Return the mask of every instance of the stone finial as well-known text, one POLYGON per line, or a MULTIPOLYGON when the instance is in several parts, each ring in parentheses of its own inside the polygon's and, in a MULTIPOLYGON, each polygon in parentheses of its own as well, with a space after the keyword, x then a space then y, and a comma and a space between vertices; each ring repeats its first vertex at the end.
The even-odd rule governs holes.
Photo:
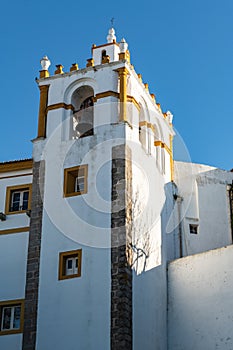
POLYGON ((105 55, 102 59, 102 63, 101 61, 102 64, 110 63, 110 57, 108 54, 106 57, 105 55))
POLYGON ((51 64, 51 63, 48 57, 47 56, 43 56, 43 57, 40 61, 40 63, 43 71, 44 70, 48 70, 48 69, 51 64))
POLYGON ((56 69, 57 68, 55 72, 55 74, 63 74, 64 73, 62 69, 64 68, 61 64, 57 64, 59 65, 56 65, 56 69))
POLYGON ((40 61, 40 62, 42 69, 41 71, 40 69, 40 78, 45 78, 49 77, 49 74, 48 69, 51 64, 51 63, 47 56, 43 56, 43 57, 40 61))
POLYGON ((88 59, 87 58, 87 62, 86 67, 89 67, 94 66, 94 59, 92 58, 88 59))
POLYGON ((116 40, 115 31, 113 27, 109 29, 107 38, 107 42, 110 43, 116 42, 116 40))
POLYGON ((166 112, 168 122, 170 123, 168 124, 172 124, 173 118, 173 114, 169 111, 166 112))
POLYGON ((127 51, 128 47, 128 45, 125 39, 123 38, 122 38, 119 44, 120 50, 121 53, 125 53, 127 51))
POLYGON ((78 64, 77 63, 73 63, 71 67, 70 68, 70 72, 75 71, 76 71, 80 68, 78 68, 78 64))

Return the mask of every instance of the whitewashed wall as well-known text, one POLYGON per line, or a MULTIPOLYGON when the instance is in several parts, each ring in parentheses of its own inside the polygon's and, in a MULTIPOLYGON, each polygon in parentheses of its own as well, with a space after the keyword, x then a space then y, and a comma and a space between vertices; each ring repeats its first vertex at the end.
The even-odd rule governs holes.
POLYGON ((229 350, 233 348, 233 300, 232 296, 233 284, 233 245, 222 248, 180 259, 170 263, 168 270, 169 311, 168 313, 169 327, 168 331, 169 337, 169 350, 205 350, 214 349, 229 350))
POLYGON ((178 188, 178 195, 182 197, 181 206, 181 223, 183 256, 190 255, 231 244, 232 242, 232 235, 230 221, 229 196, 228 189, 228 185, 232 183, 233 177, 233 173, 205 165, 191 163, 175 162, 175 182, 178 188), (198 224, 198 234, 190 234, 189 228, 189 224, 198 224))

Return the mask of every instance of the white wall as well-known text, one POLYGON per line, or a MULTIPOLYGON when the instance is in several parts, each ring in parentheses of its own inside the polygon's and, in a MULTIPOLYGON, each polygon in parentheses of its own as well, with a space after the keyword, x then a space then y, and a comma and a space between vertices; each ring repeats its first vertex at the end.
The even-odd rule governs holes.
POLYGON ((199 164, 179 162, 175 162, 175 182, 178 188, 178 194, 182 197, 181 208, 181 216, 182 244, 184 256, 197 253, 231 244, 232 240, 232 235, 230 221, 229 198, 229 194, 227 189, 228 185, 232 183, 233 177, 233 173, 218 169, 208 166, 199 164), (199 225, 198 234, 190 234, 189 224, 195 224, 199 225))
MULTIPOLYGON (((1 234, 1 231, 5 230, 9 230, 13 228, 28 227, 30 220, 28 216, 24 213, 20 214, 12 214, 7 216, 5 221, 0 221, 0 301, 7 301, 25 298, 25 287, 27 262, 28 242, 28 232, 13 233, 7 234, 1 234)), ((21 171, 16 171, 4 173, 1 174, 0 183, 0 212, 5 212, 6 190, 7 186, 15 186, 23 184, 28 184, 32 183, 32 175, 22 176, 18 175, 31 174, 32 170, 23 170, 21 171)), ((0 349, 17 350, 21 348, 22 340, 22 334, 13 334, 9 335, 4 335, 0 336, 0 349)))
MULTIPOLYGON (((1 278, 0 287, 0 301, 7 301, 25 298, 25 292, 26 270, 27 262, 28 240, 28 232, 23 232, 14 234, 0 235, 0 274, 1 278)), ((14 334, 10 335, 4 335, 0 336, 0 349, 4 349, 17 350, 21 348, 22 334, 14 334)))
POLYGON ((233 284, 233 245, 222 248, 180 259, 170 263, 168 270, 169 312, 168 310, 169 328, 169 350, 205 350, 214 349, 229 350, 233 348, 233 300, 232 296, 233 284))

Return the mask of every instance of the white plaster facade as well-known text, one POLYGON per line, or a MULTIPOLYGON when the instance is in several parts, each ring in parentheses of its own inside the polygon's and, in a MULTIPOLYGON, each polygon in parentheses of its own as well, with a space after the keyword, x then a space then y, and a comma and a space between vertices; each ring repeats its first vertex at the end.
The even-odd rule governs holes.
MULTIPOLYGON (((173 179, 172 139, 174 135, 170 113, 164 114, 136 73, 128 58, 118 59, 122 52, 111 31, 107 44, 93 47, 94 65, 78 70, 39 79, 38 86, 49 85, 46 121, 46 137, 38 137, 33 142, 33 162, 45 161, 45 175, 43 189, 43 216, 41 234, 36 350, 43 350, 52 348, 73 350, 78 348, 110 350, 111 336, 111 226, 112 204, 112 148, 118 145, 125 145, 131 150, 132 180, 132 261, 133 279, 132 283, 133 313, 132 317, 133 349, 162 350, 189 350, 188 337, 182 337, 183 331, 188 333, 198 349, 214 349, 200 345, 200 328, 195 334, 188 321, 190 307, 188 297, 197 299, 191 311, 198 310, 204 327, 204 316, 208 309, 199 307, 197 295, 199 289, 207 289, 211 282, 211 265, 217 266, 213 288, 222 283, 221 271, 229 271, 223 291, 228 297, 232 284, 230 273, 230 255, 232 248, 222 249, 221 247, 232 244, 232 236, 229 191, 233 178, 233 173, 198 164, 175 162, 175 171, 173 179), (87 192, 77 196, 64 197, 64 169, 87 164, 87 192), (59 280, 59 253, 82 249, 81 277, 59 280), (93 104, 89 109, 93 122, 91 134, 81 138, 77 130, 80 120, 73 115, 81 110, 81 105, 87 98, 92 98, 93 104), (121 102, 122 91, 119 70, 127 70, 126 91, 127 102, 121 102), (126 120, 121 120, 122 103, 126 106, 126 120), (109 56, 110 63, 102 63, 103 54, 109 56), (198 227, 196 233, 190 233, 190 224, 198 227), (202 253, 215 248, 221 248, 208 253, 202 253), (167 265, 169 286, 167 288, 167 265), (167 313, 168 301, 169 295, 169 313, 167 313), (187 288, 182 290, 183 282, 187 288), (205 262, 205 269, 201 270, 205 262)), ((7 215, 5 222, 0 220, 0 302, 6 300, 25 299, 25 292, 28 239, 28 232, 8 233, 15 229, 29 227, 30 220, 26 213, 7 215)), ((5 211, 6 187, 32 183, 32 169, 4 171, 4 162, 0 167, 0 213, 5 211)), ((19 350, 22 346, 22 334, 0 335, 0 349, 19 350)), ((212 343, 207 335, 204 344, 222 344, 220 336, 212 343)), ((231 346, 231 332, 224 333, 224 341, 231 346)), ((216 295, 211 301, 220 306, 220 295, 216 295)), ((214 332, 217 322, 210 322, 210 335, 214 332)), ((222 318, 233 317, 230 311, 222 318)), ((231 304, 224 305, 224 313, 231 304)), ((223 350, 232 347, 218 347, 223 350)))
MULTIPOLYGON (((0 221, 0 277, 0 302, 16 300, 25 298, 26 267, 27 261, 28 243, 28 239, 30 219, 25 213, 7 215, 6 221, 0 221), (22 232, 14 232, 14 229, 22 229, 22 232)), ((6 193, 7 187, 28 184, 32 184, 32 169, 26 169, 22 170, 17 170, 0 172, 0 212, 5 214, 6 193)), ((19 350, 22 346, 22 334, 14 334, 8 335, 0 336, 0 349, 19 350)))

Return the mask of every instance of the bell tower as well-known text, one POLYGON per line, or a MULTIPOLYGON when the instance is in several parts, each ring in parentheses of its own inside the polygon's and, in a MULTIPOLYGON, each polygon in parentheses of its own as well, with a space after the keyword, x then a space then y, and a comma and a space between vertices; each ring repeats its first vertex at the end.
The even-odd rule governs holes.
POLYGON ((143 82, 141 74, 137 74, 130 60, 130 54, 126 40, 117 41, 114 28, 110 28, 104 45, 92 45, 92 56, 87 60, 86 67, 81 68, 74 62, 66 72, 62 64, 57 64, 53 75, 49 73, 50 61, 47 56, 42 58, 40 76, 37 82, 40 92, 40 98, 37 137, 33 140, 34 184, 34 204, 31 215, 32 219, 29 246, 29 258, 35 250, 39 253, 35 264, 28 258, 28 270, 34 268, 33 277, 27 278, 25 308, 24 349, 47 349, 52 347, 72 349, 77 346, 81 349, 152 349, 155 343, 165 350, 166 336, 166 316, 166 302, 163 295, 166 271, 165 256, 162 247, 162 229, 161 217, 165 202, 164 188, 173 178, 172 140, 174 136, 171 112, 163 112, 154 95, 150 93, 148 84, 143 82), (147 290, 153 281, 157 292, 157 299, 147 290), (158 325, 152 335, 146 335, 152 324, 158 325), (32 282, 36 292, 30 293, 32 282), (148 305, 152 307, 146 311, 142 305, 148 305))

